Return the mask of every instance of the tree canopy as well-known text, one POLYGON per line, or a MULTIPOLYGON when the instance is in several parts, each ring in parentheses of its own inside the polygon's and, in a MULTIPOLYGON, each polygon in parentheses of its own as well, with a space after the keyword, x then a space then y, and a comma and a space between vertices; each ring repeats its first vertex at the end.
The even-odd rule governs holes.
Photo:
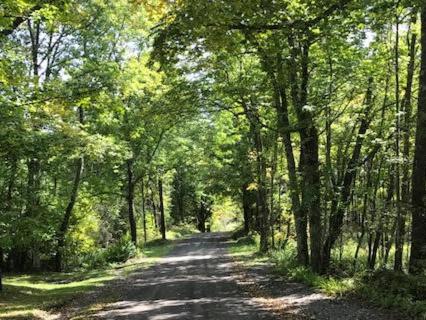
POLYGON ((134 249, 159 236, 165 239, 169 228, 187 223, 204 232, 223 224, 240 228, 239 233, 260 235, 259 251, 285 248, 289 241, 295 243, 297 262, 319 273, 330 273, 343 263, 342 252, 350 254, 350 272, 387 268, 424 275, 426 267, 426 78, 426 7, 422 1, 364 0, 188 1, 67 0, 3 1, 0 5, 0 261, 4 269, 15 271, 44 270, 66 270, 99 263, 112 255, 104 254, 115 245, 134 249))

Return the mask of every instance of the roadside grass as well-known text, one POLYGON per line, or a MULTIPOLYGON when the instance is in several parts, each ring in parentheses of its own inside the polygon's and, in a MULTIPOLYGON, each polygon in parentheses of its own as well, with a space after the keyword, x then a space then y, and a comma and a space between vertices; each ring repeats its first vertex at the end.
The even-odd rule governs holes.
POLYGON ((231 244, 228 248, 231 255, 239 260, 243 260, 245 266, 254 266, 263 263, 268 262, 270 258, 269 256, 262 254, 258 252, 259 244, 259 237, 256 235, 249 235, 237 239, 231 242, 231 244))
POLYGON ((93 270, 81 270, 73 272, 63 273, 57 273, 49 272, 34 274, 6 275, 3 281, 4 286, 3 290, 0 294, 0 319, 56 319, 49 311, 58 309, 66 304, 74 298, 80 295, 99 287, 105 286, 111 281, 121 276, 126 276, 136 270, 149 267, 157 261, 157 259, 168 254, 173 246, 172 241, 161 241, 155 240, 146 244, 143 249, 142 253, 124 263, 118 264, 111 264, 105 268, 93 270))
POLYGON ((246 236, 241 238, 240 238, 232 242, 232 244, 229 249, 231 254, 235 256, 252 256, 257 253, 258 247, 258 242, 257 237, 251 236, 246 236))
MULTIPOLYGON (((304 283, 330 296, 349 297, 366 301, 378 307, 394 310, 417 319, 426 320, 426 276, 413 276, 382 269, 378 271, 372 272, 353 264, 350 259, 351 255, 340 257, 339 262, 333 264, 333 275, 319 275, 308 268, 298 265, 296 261, 296 248, 294 242, 288 242, 285 249, 274 250, 261 258, 258 252, 258 241, 256 237, 243 237, 231 243, 229 251, 234 256, 244 260, 245 265, 250 265, 264 261, 272 263, 274 271, 290 280, 304 283)), ((360 257, 361 262, 364 257, 360 257)))
POLYGON ((176 225, 171 227, 167 232, 167 238, 172 240, 182 238, 189 235, 200 232, 191 224, 187 224, 183 223, 183 224, 176 225))
POLYGON ((38 319, 49 318, 45 312, 50 309, 58 308, 69 300, 76 296, 102 285, 115 278, 114 269, 108 270, 98 270, 90 272, 56 273, 47 273, 28 275, 7 276, 4 280, 4 286, 3 291, 0 295, 0 318, 11 319, 38 319))

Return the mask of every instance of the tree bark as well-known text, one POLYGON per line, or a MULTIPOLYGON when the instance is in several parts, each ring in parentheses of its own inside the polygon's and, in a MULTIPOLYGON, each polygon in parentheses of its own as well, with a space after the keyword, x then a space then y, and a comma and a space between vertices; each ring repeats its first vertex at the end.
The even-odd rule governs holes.
POLYGON ((252 211, 251 209, 252 203, 249 189, 247 191, 248 185, 249 184, 244 184, 242 187, 242 204, 243 208, 244 226, 244 234, 248 235, 251 230, 252 218, 252 211))
POLYGON ((373 160, 372 159, 366 163, 366 179, 367 179, 364 191, 363 200, 363 206, 361 218, 361 232, 359 236, 357 234, 358 241, 354 257, 354 261, 353 263, 354 267, 356 267, 358 258, 359 251, 362 245, 366 230, 365 223, 367 219, 367 215, 369 204, 369 195, 371 190, 372 178, 371 180, 372 170, 372 164, 373 160))
POLYGON ((302 199, 301 210, 308 212, 309 224, 310 246, 310 264, 313 270, 317 272, 321 271, 322 259, 321 255, 322 243, 321 193, 318 132, 311 111, 306 109, 308 101, 309 65, 309 43, 300 43, 300 48, 296 46, 293 36, 289 36, 288 40, 291 53, 289 61, 289 74, 291 86, 291 93, 293 105, 298 119, 299 132, 301 144, 300 161, 300 165, 302 176, 302 199), (299 57, 300 62, 300 66, 299 70, 296 62, 299 57))
POLYGON ((166 230, 165 217, 164 210, 163 191, 163 182, 161 176, 158 180, 158 187, 160 206, 160 229, 161 235, 163 240, 166 240, 166 230))
POLYGON ((277 219, 277 215, 275 212, 274 200, 275 184, 275 177, 277 169, 278 153, 278 137, 275 133, 274 138, 274 142, 272 162, 270 176, 271 174, 270 183, 270 222, 271 244, 272 248, 275 248, 275 232, 274 227, 277 219))
POLYGON ((417 116, 417 125, 412 182, 412 242, 409 269, 410 273, 415 274, 422 274, 426 269, 426 179, 426 4, 423 3, 421 15, 421 45, 422 49, 421 58, 421 64, 420 83, 417 116))
MULTIPOLYGON (((78 195, 81 179, 83 173, 84 167, 84 158, 82 154, 79 159, 76 160, 75 174, 72 188, 70 198, 63 217, 62 222, 58 231, 57 236, 57 246, 55 258, 55 270, 59 273, 62 269, 62 265, 63 251, 65 244, 65 240, 66 234, 68 230, 69 224, 78 195)), ((78 108, 79 117, 79 121, 82 126, 84 123, 84 111, 82 107, 78 108)))
MULTIPOLYGON (((302 209, 300 201, 300 190, 297 175, 296 163, 294 155, 292 139, 291 138, 290 124, 288 110, 288 102, 286 90, 282 60, 281 55, 277 55, 277 79, 272 76, 275 90, 274 97, 277 116, 278 129, 283 139, 289 178, 290 195, 293 213, 295 220, 297 247, 297 260, 299 264, 307 266, 309 263, 309 255, 307 229, 307 213, 302 209)), ((270 75, 273 76, 272 72, 270 75)))
POLYGON ((136 246, 137 244, 137 229, 135 217, 134 212, 134 191, 135 183, 134 185, 133 163, 133 159, 129 159, 128 161, 127 159, 127 194, 128 214, 129 224, 130 230, 131 240, 136 246))
MULTIPOLYGON (((273 89, 273 93, 274 105, 276 110, 277 120, 277 129, 283 140, 289 178, 289 185, 292 210, 295 221, 297 245, 297 260, 299 264, 307 266, 309 263, 307 225, 307 213, 301 208, 300 197, 300 191, 291 135, 291 131, 289 118, 287 92, 287 81, 284 72, 282 53, 279 52, 273 57, 268 56, 267 52, 259 45, 250 33, 246 33, 247 39, 252 41, 256 44, 260 59, 264 70, 269 76, 273 89)), ((278 39, 275 39, 276 49, 281 50, 278 39)))
POLYGON ((396 218, 397 228, 396 226, 395 242, 394 271, 402 271, 403 240, 404 224, 401 207, 401 187, 400 166, 399 162, 400 154, 400 135, 401 131, 400 100, 399 96, 400 94, 399 59, 399 16, 396 14, 395 48, 394 52, 395 76, 395 109, 396 113, 395 126, 395 154, 397 161, 395 163, 395 191, 396 213, 397 217, 396 218))
MULTIPOLYGON (((412 111, 412 90, 415 62, 417 35, 413 30, 410 42, 409 59, 407 70, 407 79, 405 93, 402 102, 402 110, 404 113, 404 120, 402 126, 402 136, 403 148, 402 153, 404 162, 402 168, 401 195, 401 203, 398 208, 397 225, 395 241, 395 256, 394 271, 402 271, 403 267, 403 261, 402 263, 404 241, 406 230, 406 212, 410 210, 410 171, 409 167, 411 123, 412 111)), ((416 9, 413 13, 411 24, 414 29, 417 19, 417 12, 416 9)))
POLYGON ((270 224, 269 209, 267 201, 266 180, 266 164, 263 147, 263 141, 258 121, 257 111, 253 105, 246 102, 243 97, 242 105, 244 109, 245 114, 250 126, 250 131, 254 149, 256 153, 256 168, 257 194, 257 201, 258 215, 257 217, 259 225, 260 241, 260 252, 267 252, 269 249, 269 242, 270 224))
POLYGON ((354 149, 353 149, 351 158, 346 169, 341 186, 341 192, 339 196, 335 198, 331 206, 331 210, 329 220, 329 231, 323 246, 322 263, 322 272, 328 271, 330 263, 331 251, 342 230, 345 211, 349 203, 358 166, 365 134, 369 126, 370 122, 368 114, 372 106, 372 87, 373 81, 370 77, 366 97, 366 106, 365 113, 361 121, 354 149))
POLYGON ((144 179, 142 176, 141 181, 141 196, 142 214, 143 224, 143 228, 144 244, 146 244, 147 240, 147 231, 146 220, 146 216, 145 197, 145 192, 144 179))

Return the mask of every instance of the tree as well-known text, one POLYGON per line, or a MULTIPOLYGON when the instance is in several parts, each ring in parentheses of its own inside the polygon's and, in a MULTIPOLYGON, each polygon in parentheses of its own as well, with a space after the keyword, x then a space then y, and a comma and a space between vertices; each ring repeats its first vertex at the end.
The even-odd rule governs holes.
POLYGON ((420 83, 417 114, 416 136, 416 140, 414 158, 412 186, 412 204, 413 208, 412 219, 412 243, 410 259, 410 272, 416 274, 420 274, 426 270, 426 235, 424 231, 426 227, 426 136, 426 5, 423 4, 421 14, 421 45, 422 49, 421 58, 421 64, 420 83))
POLYGON ((194 183, 194 177, 192 172, 189 171, 192 170, 185 165, 178 165, 172 181, 171 202, 170 214, 174 222, 178 224, 178 223, 189 222, 194 215, 197 209, 196 189, 194 183))

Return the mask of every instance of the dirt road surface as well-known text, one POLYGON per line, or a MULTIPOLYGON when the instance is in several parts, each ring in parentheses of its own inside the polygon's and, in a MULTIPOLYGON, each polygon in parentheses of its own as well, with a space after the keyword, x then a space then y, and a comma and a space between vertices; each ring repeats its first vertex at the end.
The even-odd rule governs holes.
MULTIPOLYGON (((114 298, 92 310, 89 314, 74 318, 83 319, 126 319, 155 320, 178 319, 245 320, 266 319, 300 319, 337 320, 341 319, 390 320, 403 319, 402 317, 353 302, 328 297, 297 283, 289 283, 282 279, 275 279, 269 276, 265 269, 247 268, 240 261, 239 266, 227 252, 228 235, 220 233, 198 234, 178 241, 170 254, 160 260, 155 266, 137 271, 128 277, 106 288, 105 293, 113 294, 114 298)), ((95 304, 90 298, 80 297, 61 319, 74 319, 72 315, 88 305, 95 304)))

